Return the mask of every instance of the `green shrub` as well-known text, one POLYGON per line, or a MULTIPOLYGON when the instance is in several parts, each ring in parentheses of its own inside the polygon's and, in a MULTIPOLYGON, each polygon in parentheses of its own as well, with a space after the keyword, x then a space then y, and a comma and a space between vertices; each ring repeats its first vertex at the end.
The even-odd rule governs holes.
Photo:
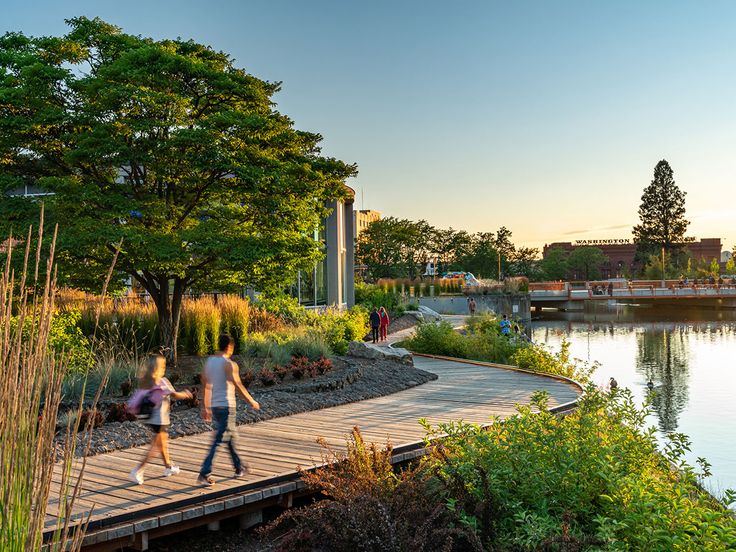
POLYGON ((563 376, 582 382, 588 382, 593 371, 597 368, 597 363, 590 366, 577 359, 571 359, 569 353, 570 343, 563 339, 560 350, 555 353, 540 345, 520 348, 513 353, 510 360, 512 364, 524 369, 563 376))
POLYGON ((309 312, 305 321, 305 326, 319 333, 322 339, 335 354, 342 354, 346 352, 349 341, 362 340, 368 330, 369 312, 362 306, 357 306, 345 311, 334 309, 327 309, 321 312, 315 311, 309 312))
POLYGON ((469 358, 468 340, 453 329, 452 325, 446 321, 441 321, 437 323, 422 323, 417 326, 415 334, 410 338, 403 342, 403 346, 415 352, 421 353, 455 357, 458 358, 469 358))
POLYGON ((396 291, 397 285, 394 281, 390 287, 387 285, 383 287, 376 285, 361 283, 356 282, 355 291, 355 302, 369 311, 373 308, 379 308, 382 306, 392 313, 396 313, 400 305, 400 297, 396 291))
MULTIPOLYGON (((314 331, 310 331, 302 336, 299 336, 282 346, 288 351, 291 357, 297 356, 301 357, 305 357, 311 361, 315 361, 323 357, 330 356, 332 353, 330 348, 323 338, 320 333, 314 331)), ((287 364, 282 362, 278 362, 278 364, 287 364)))
POLYGON ((278 295, 263 296, 259 297, 256 303, 259 307, 279 317, 286 322, 295 325, 303 323, 308 314, 307 310, 299 302, 297 298, 284 294, 276 294, 278 295))
POLYGON ((514 340, 496 333, 492 325, 481 325, 479 329, 488 328, 477 333, 468 332, 467 335, 462 335, 453 329, 452 325, 445 320, 438 323, 425 323, 418 326, 415 335, 403 342, 403 346, 415 352, 505 364, 511 363, 512 357, 517 350, 529 346, 524 342, 514 340))
POLYGON ((52 316, 49 338, 49 344, 57 355, 64 355, 69 371, 85 373, 94 365, 94 357, 92 353, 90 344, 78 325, 81 319, 81 312, 77 310, 58 311, 52 316))
POLYGON ((709 473, 706 462, 700 475, 683 460, 689 445, 685 437, 674 433, 662 453, 658 452, 654 428, 645 429, 646 412, 637 408, 628 389, 607 395, 591 385, 579 402, 579 408, 564 416, 553 415, 546 408, 547 394, 537 394, 533 406, 519 407, 518 414, 503 421, 496 418, 487 430, 473 424, 449 423, 429 430, 430 434, 445 433, 441 451, 426 466, 446 485, 448 506, 470 526, 475 527, 482 540, 493 550, 724 550, 736 548, 736 522, 730 512, 697 486, 698 476, 709 473))

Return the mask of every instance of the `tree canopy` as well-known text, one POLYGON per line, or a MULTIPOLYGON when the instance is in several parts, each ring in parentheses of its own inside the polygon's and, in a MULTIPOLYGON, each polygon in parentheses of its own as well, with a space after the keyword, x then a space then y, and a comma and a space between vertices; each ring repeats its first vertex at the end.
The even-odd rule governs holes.
POLYGON ((601 249, 596 247, 577 247, 572 250, 567 258, 567 265, 568 269, 573 275, 573 277, 579 277, 585 280, 593 280, 601 278, 601 272, 600 268, 607 258, 601 249))
POLYGON ((427 262, 436 260, 438 273, 454 270, 468 271, 481 278, 498 278, 499 251, 502 274, 538 277, 537 260, 538 250, 533 248, 516 248, 511 241, 512 232, 503 226, 496 232, 480 232, 473 234, 463 231, 435 228, 423 220, 415 221, 390 217, 372 222, 359 238, 356 251, 357 262, 367 267, 367 278, 398 277, 414 278, 424 273, 427 262))
POLYGON ((685 235, 689 222, 685 217, 685 200, 686 192, 680 191, 675 182, 672 169, 666 160, 662 160, 655 166, 653 179, 651 183, 644 191, 638 213, 641 223, 633 227, 634 238, 640 258, 642 254, 655 253, 657 249, 664 247, 669 253, 680 249, 686 240, 685 235))
POLYGON ((51 215, 60 223, 59 246, 63 273, 74 283, 100 283, 118 244, 122 244, 117 267, 149 292, 158 307, 163 340, 174 354, 182 294, 190 286, 223 288, 248 285, 268 289, 290 282, 300 268, 310 268, 322 253, 312 235, 327 213, 325 202, 346 196, 345 179, 356 174, 356 166, 320 155, 320 134, 296 130, 290 118, 276 111, 272 98, 281 84, 263 81, 238 68, 230 56, 189 40, 155 40, 127 34, 102 20, 79 17, 67 21, 71 30, 66 36, 34 38, 11 32, 0 38, 0 186, 3 193, 30 184, 56 194, 46 199, 51 215))

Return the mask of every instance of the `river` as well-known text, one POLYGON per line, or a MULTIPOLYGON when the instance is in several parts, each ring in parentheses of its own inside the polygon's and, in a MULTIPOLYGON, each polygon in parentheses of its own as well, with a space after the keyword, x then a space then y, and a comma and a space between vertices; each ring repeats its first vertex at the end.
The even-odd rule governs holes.
POLYGON ((572 356, 588 362, 599 362, 600 366, 593 375, 594 382, 605 386, 613 376, 621 386, 629 388, 640 402, 645 399, 649 379, 656 385, 656 392, 652 406, 651 423, 658 428, 660 436, 673 431, 684 433, 690 437, 692 451, 688 458, 692 464, 697 457, 705 457, 712 465, 713 475, 705 485, 717 495, 727 488, 736 489, 736 427, 732 422, 736 413, 736 367, 733 362, 736 351, 736 310, 676 309, 598 304, 584 313, 566 313, 546 311, 532 322, 532 339, 558 350, 563 338, 569 341, 572 356))

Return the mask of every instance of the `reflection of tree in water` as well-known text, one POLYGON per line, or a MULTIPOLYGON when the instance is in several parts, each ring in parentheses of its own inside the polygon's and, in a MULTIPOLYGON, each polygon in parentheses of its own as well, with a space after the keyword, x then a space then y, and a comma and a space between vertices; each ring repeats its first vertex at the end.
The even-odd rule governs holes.
POLYGON ((689 362, 686 329, 682 327, 674 327, 670 329, 650 329, 637 335, 637 371, 655 384, 656 390, 652 405, 653 410, 657 413, 660 427, 662 431, 673 431, 677 428, 679 415, 686 406, 688 399, 689 362))

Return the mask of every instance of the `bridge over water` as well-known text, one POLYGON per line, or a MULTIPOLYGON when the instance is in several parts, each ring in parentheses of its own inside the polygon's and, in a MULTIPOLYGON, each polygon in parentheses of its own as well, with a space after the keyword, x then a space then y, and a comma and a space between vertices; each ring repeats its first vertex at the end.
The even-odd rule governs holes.
POLYGON ((736 285, 728 284, 686 284, 672 280, 660 281, 641 280, 637 281, 557 282, 530 283, 530 301, 533 309, 548 308, 563 310, 584 310, 586 303, 597 302, 607 302, 627 304, 670 305, 685 307, 696 306, 711 308, 725 308, 736 309, 736 285))

